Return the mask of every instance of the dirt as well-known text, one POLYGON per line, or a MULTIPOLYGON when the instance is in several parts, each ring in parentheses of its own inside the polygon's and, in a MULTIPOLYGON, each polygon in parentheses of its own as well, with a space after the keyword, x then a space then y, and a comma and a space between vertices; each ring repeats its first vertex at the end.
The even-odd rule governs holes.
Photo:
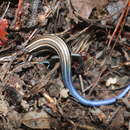
POLYGON ((91 0, 75 0, 20 0, 18 1, 4 0, 0 2, 0 130, 31 130, 35 129, 78 130, 125 130, 130 129, 129 110, 130 112, 130 104, 129 91, 122 100, 121 98, 111 105, 105 105, 97 107, 92 107, 83 105, 78 102, 71 96, 62 79, 59 57, 52 50, 34 57, 24 51, 25 47, 32 43, 34 40, 39 38, 45 34, 55 34, 64 40, 68 47, 71 54, 80 54, 80 59, 72 57, 72 76, 73 84, 80 94, 86 98, 94 100, 106 99, 118 95, 124 88, 130 84, 130 45, 129 32, 130 28, 129 21, 130 14, 128 1, 120 0, 103 0, 97 1, 91 0))

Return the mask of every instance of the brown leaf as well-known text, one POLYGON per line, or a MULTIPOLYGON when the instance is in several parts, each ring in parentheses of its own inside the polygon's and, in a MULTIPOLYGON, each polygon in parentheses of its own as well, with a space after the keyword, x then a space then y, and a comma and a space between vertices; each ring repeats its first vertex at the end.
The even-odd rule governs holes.
POLYGON ((111 126, 110 124, 111 129, 116 130, 121 130, 121 126, 124 125, 124 121, 123 110, 121 109, 116 115, 116 116, 112 121, 111 126))
POLYGON ((46 112, 42 111, 41 112, 31 111, 33 112, 29 112, 24 115, 22 119, 22 123, 26 126, 30 127, 28 128, 39 129, 50 129, 50 122, 51 118, 50 117, 46 112))
POLYGON ((72 5, 76 11, 80 14, 81 17, 88 19, 93 9, 96 8, 98 10, 103 8, 108 2, 108 0, 95 0, 97 1, 93 0, 71 0, 72 5))

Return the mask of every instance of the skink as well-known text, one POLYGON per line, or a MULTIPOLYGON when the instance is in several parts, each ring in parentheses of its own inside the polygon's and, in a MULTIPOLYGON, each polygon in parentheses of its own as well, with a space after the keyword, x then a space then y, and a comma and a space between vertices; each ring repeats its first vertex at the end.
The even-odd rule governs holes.
POLYGON ((45 35, 40 39, 33 42, 24 49, 29 53, 36 52, 37 50, 41 50, 47 48, 51 48, 55 50, 59 56, 60 57, 60 61, 61 67, 62 77, 64 84, 69 90, 70 94, 79 102, 84 105, 91 106, 98 106, 111 104, 124 97, 130 89, 130 85, 123 90, 118 96, 116 96, 113 98, 101 100, 91 100, 87 99, 80 95, 76 89, 75 88, 72 82, 71 67, 71 58, 69 50, 65 42, 60 38, 54 35, 45 35))

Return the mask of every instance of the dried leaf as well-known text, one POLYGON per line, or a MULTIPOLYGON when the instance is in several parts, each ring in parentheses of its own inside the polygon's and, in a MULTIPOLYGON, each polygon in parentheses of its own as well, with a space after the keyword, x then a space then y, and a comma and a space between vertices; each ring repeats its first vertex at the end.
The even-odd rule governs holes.
POLYGON ((93 0, 71 0, 72 5, 76 11, 80 14, 81 17, 88 19, 93 9, 96 8, 98 10, 102 9, 108 2, 108 0, 95 0, 97 1, 93 0))
POLYGON ((50 129, 50 122, 51 118, 50 117, 46 112, 42 111, 41 112, 31 111, 33 112, 29 112, 24 115, 22 119, 22 123, 26 126, 30 127, 28 128, 39 129, 50 129))
MULTIPOLYGON (((0 19, 0 40, 5 41, 7 40, 7 37, 6 37, 8 33, 7 34, 6 30, 8 27, 8 23, 6 19, 2 19, 1 21, 0 19)), ((0 42, 1 45, 3 43, 1 42, 0 42)))
POLYGON ((69 96, 68 92, 70 91, 67 89, 63 88, 60 92, 60 96, 63 98, 67 98, 69 96))
POLYGON ((7 102, 3 100, 0 100, 0 114, 4 114, 2 115, 6 116, 9 110, 8 111, 9 106, 7 102))
POLYGON ((87 18, 88 19, 91 13, 93 8, 95 7, 95 3, 94 5, 90 0, 71 0, 72 4, 74 8, 83 18, 87 18))
POLYGON ((111 128, 109 129, 117 130, 121 130, 121 128, 124 124, 124 118, 123 113, 123 109, 119 110, 119 111, 115 116, 112 121, 111 125, 110 126, 111 128))
POLYGON ((106 120, 107 117, 106 116, 104 112, 97 108, 96 108, 92 110, 91 111, 92 115, 96 116, 100 121, 106 120))

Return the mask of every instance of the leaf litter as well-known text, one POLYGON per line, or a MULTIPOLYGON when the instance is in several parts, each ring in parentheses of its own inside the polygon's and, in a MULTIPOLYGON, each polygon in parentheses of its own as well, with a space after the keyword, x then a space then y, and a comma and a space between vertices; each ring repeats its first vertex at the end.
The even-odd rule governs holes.
POLYGON ((129 12, 130 1, 120 0, 73 0, 35 0, 31 1, 27 0, 20 0, 16 1, 7 0, 9 1, 3 0, 0 4, 0 71, 0 129, 10 130, 22 129, 20 130, 33 129, 58 129, 63 130, 67 129, 86 130, 86 129, 95 130, 116 129, 120 130, 129 129, 129 104, 130 100, 129 97, 130 93, 127 94, 124 99, 119 100, 114 104, 95 108, 84 106, 77 102, 70 95, 68 91, 63 84, 61 74, 59 61, 51 61, 51 64, 40 64, 46 61, 50 61, 55 53, 49 53, 32 58, 30 55, 24 53, 22 50, 35 39, 40 37, 44 34, 55 34, 64 39, 69 48, 71 53, 80 54, 83 62, 83 64, 72 59, 72 78, 74 85, 82 95, 90 99, 103 99, 116 96, 122 89, 130 83, 130 66, 130 44, 129 34, 130 26, 129 27, 130 19, 129 12))

